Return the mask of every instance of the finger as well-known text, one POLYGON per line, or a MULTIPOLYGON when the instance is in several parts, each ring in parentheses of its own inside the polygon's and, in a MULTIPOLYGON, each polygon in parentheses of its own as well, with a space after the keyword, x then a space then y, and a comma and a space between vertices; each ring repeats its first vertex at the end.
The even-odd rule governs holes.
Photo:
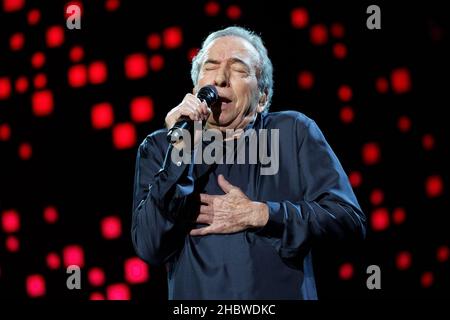
POLYGON ((204 203, 212 205, 214 200, 214 197, 216 196, 213 196, 206 194, 201 193, 200 196, 200 200, 203 204, 204 203))
POLYGON ((191 120, 195 121, 198 116, 196 110, 192 107, 188 105, 179 111, 181 116, 186 116, 190 118, 191 120))
POLYGON ((198 104, 197 106, 196 102, 188 102, 188 104, 190 112, 194 114, 194 119, 192 120, 201 120, 201 111, 199 109, 198 104))
POLYGON ((212 223, 212 219, 210 215, 204 214, 199 214, 196 220, 197 223, 210 224, 212 223))
POLYGON ((191 230, 190 233, 191 236, 200 236, 208 234, 208 230, 209 226, 201 228, 191 230))
POLYGON ((191 236, 203 236, 209 234, 215 233, 217 228, 211 225, 205 227, 191 230, 190 233, 191 236))
POLYGON ((192 121, 196 121, 198 117, 195 112, 190 112, 188 116, 189 116, 189 117, 192 121))
POLYGON ((200 214, 212 215, 213 213, 213 207, 208 205, 207 206, 205 205, 201 205, 199 210, 200 214))
POLYGON ((186 101, 193 102, 196 104, 199 104, 201 102, 196 95, 191 94, 187 94, 186 97, 186 101))
POLYGON ((204 114, 207 115, 210 113, 210 110, 206 102, 207 101, 203 101, 202 105, 202 109, 204 114))
POLYGON ((196 112, 197 112, 200 118, 200 120, 204 120, 205 116, 203 109, 202 104, 200 104, 195 107, 196 108, 196 112))
POLYGON ((218 177, 218 183, 221 188, 225 193, 229 193, 235 186, 234 186, 225 179, 223 175, 220 174, 218 177))
POLYGON ((204 100, 200 106, 199 105, 201 113, 201 114, 205 120, 208 118, 209 114, 208 107, 205 101, 204 100))

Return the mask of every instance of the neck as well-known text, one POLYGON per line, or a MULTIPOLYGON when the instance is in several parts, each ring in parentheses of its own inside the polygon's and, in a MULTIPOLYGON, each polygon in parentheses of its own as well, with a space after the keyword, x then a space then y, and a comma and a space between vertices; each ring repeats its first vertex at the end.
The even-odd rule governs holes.
POLYGON ((236 124, 234 120, 232 123, 227 126, 223 126, 212 124, 211 125, 208 121, 207 124, 206 122, 205 129, 215 129, 221 131, 224 135, 226 134, 226 130, 236 130, 236 134, 232 136, 238 138, 239 137, 250 122, 254 120, 257 114, 256 110, 255 112, 250 113, 245 116, 242 119, 241 117, 240 121, 236 124))

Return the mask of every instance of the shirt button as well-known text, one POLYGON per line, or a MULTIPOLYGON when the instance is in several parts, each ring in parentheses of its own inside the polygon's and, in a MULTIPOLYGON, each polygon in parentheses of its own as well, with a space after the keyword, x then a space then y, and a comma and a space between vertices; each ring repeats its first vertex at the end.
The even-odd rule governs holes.
POLYGON ((181 166, 182 162, 181 164, 181 161, 178 161, 176 164, 178 167, 181 166))

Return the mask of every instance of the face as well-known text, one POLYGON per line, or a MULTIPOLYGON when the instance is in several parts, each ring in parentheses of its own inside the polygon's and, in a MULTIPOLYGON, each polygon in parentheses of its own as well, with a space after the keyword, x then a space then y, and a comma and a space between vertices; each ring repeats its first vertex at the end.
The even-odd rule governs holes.
POLYGON ((264 100, 259 91, 257 80, 257 73, 259 61, 259 55, 255 48, 243 38, 232 36, 225 36, 217 39, 210 44, 206 49, 204 59, 201 66, 198 82, 194 92, 198 91, 202 87, 206 85, 215 85, 218 91, 220 98, 218 102, 211 107, 212 113, 208 119, 208 124, 213 127, 223 130, 228 128, 233 129, 243 128, 254 115, 258 111, 262 111, 260 102, 264 100))

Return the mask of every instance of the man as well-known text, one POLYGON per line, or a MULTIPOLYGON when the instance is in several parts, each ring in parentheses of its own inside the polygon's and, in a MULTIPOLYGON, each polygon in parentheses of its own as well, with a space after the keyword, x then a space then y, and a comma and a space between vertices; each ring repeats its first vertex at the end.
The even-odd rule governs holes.
MULTIPOLYGON (((314 241, 324 238, 363 238, 365 234, 365 219, 342 167, 315 122, 298 112, 291 111, 272 113, 267 112, 272 94, 272 65, 260 37, 240 27, 230 27, 209 35, 192 64, 191 74, 194 85, 194 94, 187 94, 181 103, 167 114, 166 126, 171 129, 178 120, 188 117, 197 123, 206 122, 204 130, 219 130, 227 140, 242 140, 248 147, 249 141, 240 139, 248 132, 273 132, 264 140, 258 135, 258 145, 264 147, 264 141, 274 153, 274 146, 278 148, 278 170, 271 174, 260 174, 264 166, 259 160, 255 163, 230 163, 221 160, 212 165, 193 161, 169 161, 161 171, 168 146, 166 129, 157 131, 148 136, 139 147, 136 166, 132 229, 132 238, 137 254, 149 263, 154 265, 167 264, 169 299, 317 299, 311 256, 311 248, 314 241), (210 106, 193 95, 206 85, 214 85, 218 92, 219 101, 210 106), (235 135, 226 134, 228 129, 234 129, 235 135)), ((192 160, 200 150, 209 146, 197 129, 194 139, 194 150, 188 153, 192 160)), ((175 142, 175 150, 180 150, 187 146, 184 141, 175 142)), ((228 155, 239 152, 226 150, 228 155)), ((251 148, 244 151, 248 157, 251 148)))

